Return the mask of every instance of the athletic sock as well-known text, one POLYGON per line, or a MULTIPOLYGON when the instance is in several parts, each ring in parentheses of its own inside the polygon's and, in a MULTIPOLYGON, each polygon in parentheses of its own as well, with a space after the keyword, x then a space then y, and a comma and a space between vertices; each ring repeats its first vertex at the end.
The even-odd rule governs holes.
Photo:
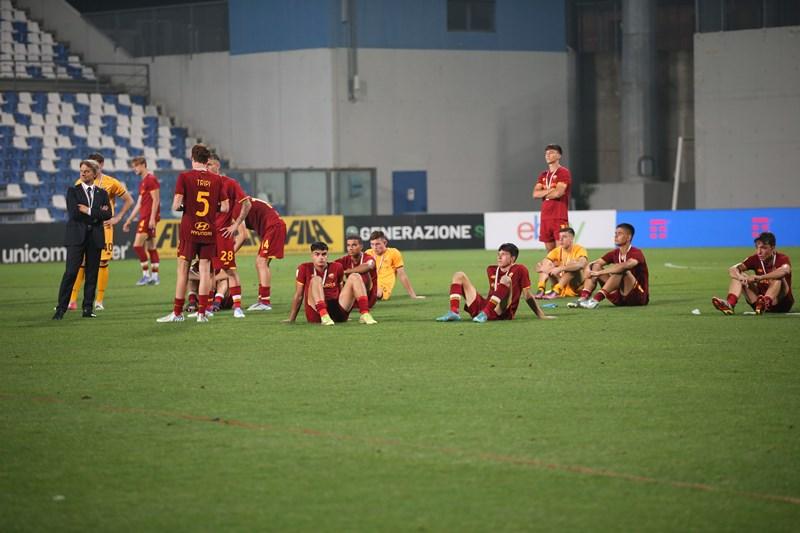
POLYGON ((326 302, 323 300, 321 300, 317 302, 315 306, 317 311, 321 317, 329 315, 328 314, 328 312, 326 302))
POLYGON ((141 268, 144 276, 148 276, 148 257, 145 248, 142 246, 134 246, 134 250, 136 254, 139 259, 141 268))
POLYGON ((263 304, 270 305, 270 286, 265 286, 259 285, 259 302, 263 304))
POLYGON ((198 311, 198 315, 204 315, 206 311, 206 309, 208 305, 208 295, 200 294, 199 297, 198 311))
POLYGON ((198 303, 198 297, 196 292, 189 292, 188 296, 189 304, 195 307, 198 303))
POLYGON ((236 286, 234 287, 230 287, 229 291, 233 302, 233 308, 241 308, 241 286, 236 286))
POLYGON ((504 300, 508 295, 510 291, 510 287, 500 282, 495 289, 491 292, 489 300, 483 309, 483 312, 487 314, 487 315, 495 308, 497 304, 504 300))
POLYGON ((157 249, 148 250, 149 258, 151 265, 151 272, 158 272, 159 256, 157 249))
POLYGON ((173 312, 176 316, 180 316, 182 314, 185 301, 184 299, 180 298, 175 298, 174 301, 174 307, 173 312))
POLYGON ((360 314, 368 313, 369 311, 369 301, 367 296, 359 296, 361 297, 357 297, 357 303, 359 310, 360 314))
POLYGON ((555 293, 559 294, 561 293, 563 289, 560 284, 561 283, 556 283, 552 288, 551 290, 557 292, 555 293))
POLYGON ((538 281, 537 287, 538 291, 545 291, 546 281, 540 281, 539 283, 538 281))
POLYGON ((85 266, 80 266, 77 277, 73 286, 72 291, 70 298, 70 302, 76 302, 77 300, 78 293, 84 281, 85 277, 85 266))
POLYGON ((727 302, 731 308, 735 307, 738 301, 738 297, 732 293, 727 294, 727 302))
POLYGON ((600 302, 605 299, 607 295, 605 289, 601 289, 594 295, 593 299, 598 302, 600 302))
POLYGON ((213 300, 215 305, 220 306, 221 306, 222 303, 224 299, 224 295, 220 293, 216 293, 213 300))
POLYGON ((773 305, 773 301, 771 297, 769 296, 765 296, 763 297, 765 310, 769 310, 773 305))
POLYGON ((98 278, 96 296, 95 301, 101 303, 104 301, 104 296, 108 283, 109 275, 109 271, 107 263, 106 265, 100 265, 98 273, 98 278))
POLYGON ((583 288, 580 292, 580 298, 583 299, 589 299, 591 296, 591 291, 584 289, 583 288))
POLYGON ((463 286, 457 283, 453 283, 450 287, 450 308, 451 312, 458 313, 460 309, 461 301, 463 297, 463 286))

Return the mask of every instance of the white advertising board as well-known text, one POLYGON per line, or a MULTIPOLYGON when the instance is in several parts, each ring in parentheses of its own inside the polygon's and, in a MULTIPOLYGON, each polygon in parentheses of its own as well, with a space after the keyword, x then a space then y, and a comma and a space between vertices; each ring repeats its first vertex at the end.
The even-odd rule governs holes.
MULTIPOLYGON (((484 214, 486 249, 496 250, 498 246, 506 242, 514 243, 521 249, 544 249, 544 244, 539 241, 540 212, 497 212, 484 214)), ((587 248, 614 248, 613 236, 616 224, 616 210, 589 210, 587 211, 569 211, 569 218, 570 224, 576 232, 576 242, 587 248)))

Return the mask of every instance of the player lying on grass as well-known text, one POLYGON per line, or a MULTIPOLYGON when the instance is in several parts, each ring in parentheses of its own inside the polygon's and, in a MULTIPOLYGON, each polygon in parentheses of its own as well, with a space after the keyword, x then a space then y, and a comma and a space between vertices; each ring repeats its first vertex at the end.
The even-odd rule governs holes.
POLYGON ((587 265, 584 271, 585 283, 576 306, 588 309, 595 309, 603 299, 607 298, 613 304, 619 306, 643 306, 649 304, 649 273, 644 255, 640 249, 632 246, 632 241, 635 231, 633 225, 622 223, 616 226, 614 237, 616 249, 610 251, 600 258, 587 265), (592 294, 599 281, 603 286, 592 298, 592 294))
POLYGON ((539 274, 536 299, 551 299, 561 297, 572 297, 577 296, 583 283, 583 271, 588 263, 588 255, 585 248, 574 242, 575 234, 574 230, 569 227, 559 229, 559 246, 548 252, 545 258, 536 265, 536 270, 539 274), (552 284, 551 291, 545 292, 546 284, 549 280, 552 284))
POLYGON ((367 292, 360 274, 354 273, 345 276, 343 266, 337 262, 328 262, 328 245, 322 242, 314 242, 310 248, 312 261, 300 264, 296 272, 296 290, 292 300, 290 314, 284 322, 293 323, 297 316, 301 303, 304 303, 306 319, 310 323, 320 323, 325 326, 332 326, 336 322, 346 322, 354 303, 358 305, 360 315, 359 322, 363 324, 377 324, 370 313, 367 292))
POLYGON ((472 317, 474 322, 482 323, 492 320, 510 320, 514 318, 521 296, 539 319, 556 318, 545 315, 539 307, 530 291, 531 284, 528 270, 524 265, 516 263, 519 253, 517 246, 510 243, 504 243, 498 248, 496 264, 487 267, 487 275, 489 283, 489 291, 486 298, 479 294, 475 286, 464 272, 453 273, 450 289, 450 310, 435 320, 442 322, 461 321, 459 310, 463 299, 465 311, 472 317))
POLYGON ((734 308, 743 292, 747 302, 759 316, 765 312, 785 313, 790 311, 794 302, 791 286, 791 265, 789 257, 775 250, 776 240, 774 233, 764 232, 754 239, 756 253, 729 268, 729 273, 731 280, 726 301, 716 297, 712 297, 712 303, 716 309, 727 315, 734 315, 734 308), (756 274, 745 274, 751 270, 756 274))

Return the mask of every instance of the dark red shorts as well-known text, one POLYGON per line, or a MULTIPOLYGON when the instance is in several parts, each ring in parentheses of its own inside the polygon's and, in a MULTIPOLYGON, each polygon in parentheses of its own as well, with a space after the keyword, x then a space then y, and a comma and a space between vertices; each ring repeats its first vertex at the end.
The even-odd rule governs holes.
MULTIPOLYGON (((326 304, 329 316, 334 320, 332 321, 339 323, 348 321, 349 316, 349 311, 345 311, 340 305, 338 300, 326 300, 326 304)), ((305 307, 305 314, 308 323, 321 323, 321 319, 319 314, 315 308, 310 306, 306 302, 305 307)))
POLYGON ((258 256, 265 258, 273 258, 280 259, 284 257, 284 249, 286 234, 286 226, 284 221, 280 220, 278 223, 268 226, 260 236, 261 244, 258 256))
POLYGON ((188 240, 182 240, 179 242, 178 253, 178 257, 185 259, 189 261, 195 258, 213 260, 215 256, 216 247, 214 243, 201 243, 188 240))
MULTIPOLYGON (((489 301, 481 295, 477 294, 475 299, 470 305, 464 304, 464 310, 473 318, 480 313, 489 301)), ((499 315, 492 308, 488 314, 487 313, 488 320, 508 320, 512 318, 507 311, 499 315)))
POLYGON ((136 233, 147 234, 149 239, 154 239, 156 235, 156 230, 149 228, 149 220, 140 220, 137 225, 136 233))
POLYGON ((540 225, 539 242, 557 242, 559 239, 559 233, 562 228, 569 227, 569 222, 565 219, 540 219, 540 225))
POLYGON ((221 233, 217 233, 216 252, 212 260, 212 268, 217 271, 222 270, 236 269, 236 265, 234 252, 235 242, 233 238, 226 238, 221 235, 221 233))
POLYGON ((608 295, 608 299, 613 305, 620 306, 643 306, 649 304, 649 294, 643 291, 641 286, 637 284, 635 288, 630 291, 627 295, 623 296, 620 291, 615 291, 608 295))

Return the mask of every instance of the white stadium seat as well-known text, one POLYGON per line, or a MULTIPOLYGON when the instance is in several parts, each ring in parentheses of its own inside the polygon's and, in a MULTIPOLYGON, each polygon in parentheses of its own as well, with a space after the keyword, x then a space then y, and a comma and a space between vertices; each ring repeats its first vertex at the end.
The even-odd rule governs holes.
POLYGON ((22 124, 16 124, 14 127, 14 135, 16 136, 23 137, 27 137, 28 135, 28 127, 22 124))
POLYGON ((42 155, 43 159, 48 160, 53 160, 57 159, 57 157, 53 148, 43 148, 42 153, 42 155))
POLYGON ((86 126, 80 125, 74 125, 73 128, 73 134, 78 137, 85 138, 86 138, 88 134, 86 126))
POLYGON ((32 113, 31 116, 31 121, 32 125, 38 125, 42 126, 45 125, 45 117, 42 115, 38 113, 32 113))
POLYGON ((24 181, 25 183, 33 186, 37 186, 41 185, 41 181, 35 171, 24 171, 24 181))
POLYGON ((76 96, 76 102, 80 104, 87 105, 91 104, 90 103, 90 102, 88 94, 84 93, 77 93, 76 96))
POLYGON ((184 160, 180 159, 177 159, 173 158, 172 161, 172 168, 176 170, 185 170, 185 165, 184 160))
POLYGON ((118 95, 118 101, 120 104, 130 106, 131 104, 130 96, 127 94, 122 94, 118 95))
POLYGON ((119 158, 115 160, 115 166, 117 169, 117 171, 126 171, 130 169, 129 165, 129 161, 128 158, 119 158))
POLYGON ((50 214, 48 209, 43 207, 35 208, 34 221, 37 222, 53 222, 54 220, 50 214))
POLYGON ((47 136, 51 136, 55 137, 59 135, 57 130, 57 126, 55 125, 49 124, 44 126, 44 135, 47 136))
POLYGON ((51 159, 43 159, 41 163, 41 167, 42 171, 47 172, 56 172, 57 170, 55 166, 54 161, 55 158, 51 159))
POLYGON ((52 204, 56 209, 65 210, 67 209, 66 202, 66 197, 62 194, 54 194, 52 198, 52 204))
POLYGON ((49 135, 45 135, 43 139, 43 145, 45 148, 49 148, 54 149, 58 147, 57 142, 57 136, 49 135))
POLYGON ((27 143, 27 141, 26 137, 24 137, 14 136, 13 143, 14 148, 26 150, 30 148, 27 143))
POLYGON ((70 163, 70 167, 73 171, 78 172, 80 171, 80 165, 81 159, 71 159, 70 163))
POLYGON ((7 198, 12 198, 16 199, 19 198, 23 198, 26 196, 22 191, 20 185, 15 183, 9 183, 6 188, 6 194, 7 198))
POLYGON ((41 138, 44 136, 43 127, 40 125, 31 125, 29 128, 29 137, 36 137, 41 138))

